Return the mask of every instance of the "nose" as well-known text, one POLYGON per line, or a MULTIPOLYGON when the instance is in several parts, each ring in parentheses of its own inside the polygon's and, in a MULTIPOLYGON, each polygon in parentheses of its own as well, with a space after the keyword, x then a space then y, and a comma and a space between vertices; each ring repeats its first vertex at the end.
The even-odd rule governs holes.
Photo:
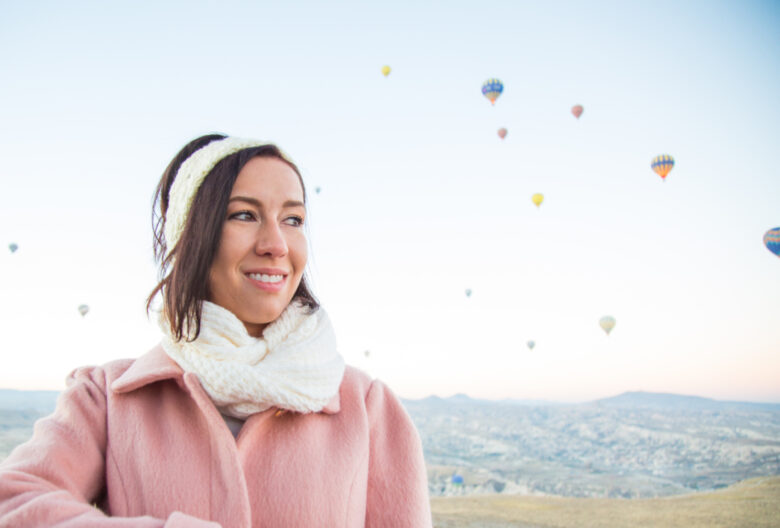
POLYGON ((255 253, 260 256, 268 256, 274 258, 284 257, 288 251, 287 242, 278 224, 269 222, 259 226, 255 243, 255 253))

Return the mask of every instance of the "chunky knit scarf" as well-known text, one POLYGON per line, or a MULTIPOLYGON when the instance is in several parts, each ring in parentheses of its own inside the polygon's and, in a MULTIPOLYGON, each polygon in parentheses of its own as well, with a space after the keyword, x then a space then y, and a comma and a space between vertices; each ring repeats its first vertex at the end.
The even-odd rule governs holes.
POLYGON ((165 351, 183 370, 197 375, 203 387, 222 414, 244 419, 250 415, 274 407, 305 413, 318 412, 337 394, 346 365, 336 347, 335 335, 328 317, 322 308, 308 314, 308 309, 293 301, 278 318, 266 327, 262 339, 250 336, 241 321, 231 312, 205 300, 202 305, 201 329, 198 338, 191 342, 174 340, 167 319, 161 314, 159 324, 164 333, 162 345, 165 351))

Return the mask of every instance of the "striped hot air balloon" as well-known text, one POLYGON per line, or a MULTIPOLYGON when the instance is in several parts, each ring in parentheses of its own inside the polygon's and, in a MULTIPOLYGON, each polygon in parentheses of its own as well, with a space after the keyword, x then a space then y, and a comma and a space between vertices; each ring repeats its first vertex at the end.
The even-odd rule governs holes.
POLYGON ((665 180, 666 176, 667 176, 674 166, 674 158, 670 155, 666 154, 662 154, 655 157, 651 162, 651 169, 655 172, 665 180))
POLYGON ((763 238, 764 243, 767 248, 774 254, 780 258, 780 227, 776 227, 766 232, 763 238))
POLYGON ((484 96, 490 100, 493 105, 497 98, 502 94, 504 87, 503 83, 499 80, 495 78, 491 78, 484 82, 481 89, 484 96))

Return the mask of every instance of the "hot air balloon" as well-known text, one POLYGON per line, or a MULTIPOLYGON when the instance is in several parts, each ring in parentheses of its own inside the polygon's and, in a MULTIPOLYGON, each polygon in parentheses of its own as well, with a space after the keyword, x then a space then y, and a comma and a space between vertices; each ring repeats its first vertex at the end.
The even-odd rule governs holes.
POLYGON ((651 166, 652 170, 658 174, 665 182, 665 177, 667 176, 674 166, 674 160, 672 156, 667 154, 664 154, 654 157, 651 162, 651 166))
POLYGON ((391 68, 387 65, 386 65, 381 68, 381 70, 382 74, 386 77, 390 74, 391 70, 391 68))
POLYGON ((605 316, 600 319, 599 323, 602 328, 608 336, 616 324, 616 321, 614 317, 610 316, 605 316))
POLYGON ((463 478, 461 475, 457 474, 453 474, 452 478, 451 480, 453 485, 458 486, 462 486, 464 482, 463 478))
POLYGON ((85 304, 83 304, 78 307, 78 310, 82 317, 84 317, 89 311, 89 306, 85 304))
POLYGON ((506 137, 507 133, 508 132, 506 128, 500 128, 498 131, 498 136, 502 139, 504 139, 506 137))
POLYGON ((366 350, 365 349, 364 354, 367 359, 370 355, 370 351, 369 350, 366 350))
POLYGON ((767 231, 763 238, 764 243, 769 250, 774 254, 780 257, 780 227, 776 227, 767 231))
POLYGON ((471 296, 472 292, 472 290, 470 289, 466 289, 465 292, 466 296, 469 297, 471 296))
POLYGON ((582 114, 584 109, 582 105, 576 105, 572 107, 571 111, 574 116, 578 119, 579 119, 582 114))
POLYGON ((540 193, 537 193, 532 196, 532 202, 538 207, 541 205, 544 200, 544 196, 540 193))
POLYGON ((321 191, 321 187, 317 186, 316 188, 315 186, 315 190, 316 194, 320 194, 321 191))
POLYGON ((530 339, 527 343, 528 348, 531 350, 533 350, 535 346, 535 341, 531 340, 530 339))
POLYGON ((10 243, 8 247, 11 252, 11 253, 15 253, 17 251, 18 247, 19 246, 15 243, 10 243))
POLYGON ((504 88, 503 84, 499 79, 491 78, 484 82, 481 89, 483 95, 491 101, 491 104, 494 104, 496 100, 501 94, 504 88))

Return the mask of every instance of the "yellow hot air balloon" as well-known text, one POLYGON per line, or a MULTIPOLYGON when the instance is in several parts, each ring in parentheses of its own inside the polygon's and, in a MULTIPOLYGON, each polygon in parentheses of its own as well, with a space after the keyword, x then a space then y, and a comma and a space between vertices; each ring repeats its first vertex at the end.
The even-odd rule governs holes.
POLYGON ((616 324, 616 321, 614 317, 610 316, 605 316, 600 319, 599 323, 601 327, 608 336, 616 324))
POLYGON ((544 200, 544 196, 540 193, 537 193, 532 196, 532 202, 538 207, 541 205, 544 200))
POLYGON ((382 74, 386 77, 390 74, 391 70, 390 66, 386 65, 381 68, 381 70, 382 74))
POLYGON ((654 157, 651 162, 651 166, 652 170, 662 177, 664 182, 666 177, 674 166, 675 160, 671 155, 665 154, 654 157))

